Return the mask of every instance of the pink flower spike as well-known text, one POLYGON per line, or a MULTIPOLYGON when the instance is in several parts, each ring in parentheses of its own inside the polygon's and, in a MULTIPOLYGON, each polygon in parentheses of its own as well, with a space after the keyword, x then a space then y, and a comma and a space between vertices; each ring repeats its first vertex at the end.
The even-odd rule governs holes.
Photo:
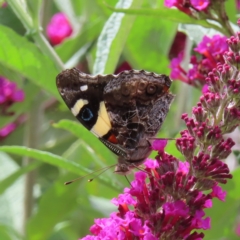
POLYGON ((163 206, 164 211, 165 209, 165 215, 169 217, 170 216, 180 217, 179 216, 185 217, 187 216, 189 212, 189 208, 188 207, 183 201, 179 200, 173 203, 165 203, 163 206))
POLYGON ((214 197, 215 197, 222 201, 225 201, 226 194, 227 192, 222 190, 222 189, 221 187, 216 185, 216 186, 213 187, 212 190, 211 196, 214 197))
POLYGON ((23 91, 21 90, 17 90, 13 93, 12 97, 13 101, 18 102, 22 102, 24 99, 25 95, 23 91))
POLYGON ((164 2, 164 6, 171 8, 172 7, 177 5, 178 4, 178 0, 165 0, 164 2))
POLYGON ((188 162, 181 162, 180 160, 177 172, 181 172, 183 175, 187 175, 189 171, 190 165, 188 162))
POLYGON ((192 226, 194 226, 194 228, 199 229, 203 229, 205 230, 210 229, 211 225, 211 219, 208 217, 204 219, 203 220, 203 216, 206 214, 202 211, 204 210, 197 210, 195 215, 192 221, 192 226))
POLYGON ((202 40, 194 50, 197 52, 198 52, 206 57, 209 57, 209 54, 215 57, 219 55, 221 55, 226 51, 228 50, 228 45, 226 41, 228 39, 224 36, 223 36, 216 34, 218 35, 215 35, 211 38, 207 36, 204 36, 202 40))
POLYGON ((154 140, 151 147, 152 147, 152 149, 159 152, 163 152, 165 147, 166 147, 168 140, 164 139, 156 139, 158 140, 154 140))
POLYGON ((154 169, 159 167, 159 164, 156 160, 148 159, 144 162, 144 165, 147 167, 145 168, 154 169))
POLYGON ((205 84, 202 89, 202 94, 208 93, 209 91, 209 86, 206 84, 205 84))
POLYGON ((122 194, 121 194, 117 197, 119 198, 113 198, 111 201, 113 204, 117 206, 125 204, 129 205, 133 205, 133 207, 136 203, 136 200, 134 199, 133 198, 128 192, 129 192, 129 188, 127 192, 125 188, 124 192, 126 193, 122 194))
POLYGON ((0 138, 3 137, 5 137, 9 134, 15 130, 16 126, 16 124, 12 123, 10 123, 1 129, 0 130, 0 138))
POLYGON ((7 2, 3 2, 1 6, 1 8, 4 8, 8 6, 8 3, 7 2))
POLYGON ((138 182, 144 183, 145 179, 147 178, 147 174, 145 172, 139 171, 141 172, 136 172, 135 175, 135 181, 140 181, 138 182))
POLYGON ((52 45, 56 45, 61 43, 61 42, 72 34, 73 30, 67 18, 63 13, 59 12, 54 15, 51 20, 47 27, 47 35, 52 45))
POLYGON ((207 208, 211 208, 212 206, 212 201, 213 200, 209 199, 205 201, 204 207, 207 208))
POLYGON ((240 237, 240 223, 238 223, 238 224, 235 231, 238 237, 239 235, 240 237))
POLYGON ((195 9, 196 9, 200 11, 204 10, 209 6, 210 2, 209 0, 192 0, 190 1, 192 5, 195 9))

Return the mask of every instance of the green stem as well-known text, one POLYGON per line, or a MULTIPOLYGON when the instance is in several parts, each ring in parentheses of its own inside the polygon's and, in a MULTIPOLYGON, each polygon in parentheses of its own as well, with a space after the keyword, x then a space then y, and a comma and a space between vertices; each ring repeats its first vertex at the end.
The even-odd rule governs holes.
POLYGON ((214 126, 219 125, 220 121, 221 122, 223 118, 223 113, 225 109, 227 104, 229 101, 229 100, 227 97, 222 103, 220 106, 220 107, 217 112, 216 117, 214 122, 214 126))
POLYGON ((230 25, 228 17, 226 13, 225 8, 224 2, 222 2, 220 6, 219 12, 220 22, 223 27, 224 27, 227 32, 228 32, 229 36, 234 36, 235 34, 235 33, 230 25))
POLYGON ((24 10, 23 5, 20 4, 19 1, 13 0, 7 0, 8 6, 9 4, 11 8, 16 15, 20 20, 24 26, 28 31, 33 29, 33 23, 32 19, 28 13, 24 10))
POLYGON ((64 70, 64 65, 60 58, 59 57, 56 53, 55 51, 51 46, 47 40, 43 35, 42 32, 38 31, 33 35, 34 42, 35 41, 43 53, 45 53, 55 64, 56 68, 60 71, 64 70))
MULTIPOLYGON (((64 65, 61 60, 52 47, 42 33, 41 30, 37 27, 35 26, 39 24, 34 24, 32 19, 28 11, 24 9, 24 6, 17 1, 15 0, 7 0, 8 3, 16 15, 20 20, 26 29, 28 34, 30 34, 33 38, 35 42, 39 47, 41 51, 49 57, 55 64, 56 68, 60 71, 64 70, 64 65)), ((39 18, 38 21, 39 23, 39 18)))
MULTIPOLYGON (((37 96, 33 99, 31 107, 28 116, 28 123, 24 126, 26 127, 25 136, 25 143, 24 145, 31 148, 38 148, 39 141, 41 133, 40 127, 42 126, 41 121, 42 123, 42 116, 43 116, 42 112, 41 101, 38 101, 40 97, 38 93, 37 96)), ((34 198, 33 191, 36 180, 37 174, 37 170, 33 170, 33 171, 27 173, 25 177, 24 190, 23 223, 23 232, 27 231, 26 230, 26 225, 28 220, 31 216, 33 207, 33 202, 34 198)), ((27 166, 31 164, 34 160, 28 157, 24 157, 23 162, 24 166, 27 166)))
MULTIPOLYGON (((223 27, 220 27, 215 24, 210 23, 209 21, 208 23, 210 27, 211 25, 211 27, 219 32, 220 32, 224 35, 226 36, 230 36, 229 32, 223 27)), ((221 24, 219 21, 215 21, 217 22, 221 24)))

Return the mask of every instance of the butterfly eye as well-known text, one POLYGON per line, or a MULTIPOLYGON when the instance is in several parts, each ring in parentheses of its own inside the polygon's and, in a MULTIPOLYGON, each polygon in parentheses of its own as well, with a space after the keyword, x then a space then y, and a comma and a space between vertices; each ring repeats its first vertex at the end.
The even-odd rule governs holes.
POLYGON ((91 110, 87 107, 85 107, 82 111, 81 116, 82 120, 87 122, 91 120, 93 118, 93 114, 91 110))

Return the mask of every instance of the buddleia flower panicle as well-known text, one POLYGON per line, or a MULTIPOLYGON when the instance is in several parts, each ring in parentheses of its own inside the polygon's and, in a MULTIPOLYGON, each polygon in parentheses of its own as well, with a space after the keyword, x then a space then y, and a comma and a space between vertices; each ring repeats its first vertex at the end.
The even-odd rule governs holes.
POLYGON ((47 36, 50 42, 53 46, 57 45, 61 43, 67 38, 71 36, 73 32, 73 29, 67 17, 64 13, 60 12, 55 14, 54 14, 51 19, 47 26, 46 31, 47 36))
POLYGON ((204 239, 204 234, 200 231, 211 229, 211 220, 209 216, 205 216, 205 209, 214 207, 212 201, 213 197, 225 202, 226 192, 222 190, 220 184, 226 184, 232 176, 226 163, 222 161, 230 155, 234 142, 231 138, 225 138, 224 134, 231 132, 240 124, 240 59, 239 55, 240 49, 240 33, 227 39, 216 35, 212 38, 205 37, 195 50, 204 55, 212 65, 207 65, 206 72, 202 73, 203 81, 195 77, 191 80, 206 86, 197 104, 192 109, 192 115, 184 113, 181 118, 185 123, 186 129, 180 132, 181 137, 176 140, 176 146, 183 156, 184 162, 163 151, 168 141, 164 140, 156 140, 151 147, 158 153, 155 159, 148 159, 144 162, 145 167, 144 171, 136 172, 135 179, 131 184, 131 188, 125 188, 124 193, 111 201, 118 207, 118 212, 112 213, 109 218, 97 219, 90 230, 93 235, 81 238, 85 240, 94 239, 119 239, 130 240, 134 239, 155 240, 160 239, 173 240, 197 240, 204 239), (214 40, 217 44, 213 45, 214 40))
MULTIPOLYGON (((14 114, 14 112, 10 111, 9 108, 16 102, 22 102, 24 99, 24 93, 22 90, 18 89, 16 83, 12 82, 5 78, 1 76, 0 77, 0 115, 3 116, 10 116, 14 114)), ((17 126, 15 122, 13 122, 8 124, 1 128, 0 129, 0 141, 2 140, 12 132, 15 130, 16 126, 17 126)))
POLYGON ((192 55, 190 62, 191 66, 188 71, 184 70, 181 65, 184 57, 184 53, 180 52, 178 56, 172 59, 170 64, 171 72, 170 77, 174 80, 180 80, 186 83, 202 89, 202 88, 206 88, 206 78, 208 74, 212 69, 217 68, 217 64, 221 63, 222 65, 225 61, 223 57, 224 53, 228 50, 228 45, 226 41, 227 37, 216 34, 212 37, 203 36, 205 37, 203 39, 194 49, 196 55, 192 55))

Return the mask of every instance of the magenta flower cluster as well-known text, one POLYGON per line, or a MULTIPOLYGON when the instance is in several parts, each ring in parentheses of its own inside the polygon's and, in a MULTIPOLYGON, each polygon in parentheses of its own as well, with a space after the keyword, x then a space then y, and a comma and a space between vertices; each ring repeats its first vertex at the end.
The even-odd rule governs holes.
POLYGON ((47 26, 46 32, 48 37, 50 41, 53 46, 57 45, 61 43, 72 34, 73 30, 67 18, 64 13, 58 12, 60 13, 57 13, 52 17, 50 22, 47 26))
POLYGON ((194 17, 194 12, 203 11, 207 11, 208 8, 210 4, 210 1, 208 0, 172 0, 165 0, 164 2, 165 6, 171 8, 171 7, 175 7, 179 9, 181 11, 189 15, 193 15, 194 17))
MULTIPOLYGON (((24 99, 24 93, 22 90, 18 89, 17 90, 17 85, 13 82, 11 82, 5 78, 0 76, 0 115, 5 116, 9 116, 13 114, 14 113, 9 111, 9 107, 12 106, 13 103, 18 102, 22 102, 24 99)), ((2 139, 12 132, 16 128, 16 124, 14 123, 10 123, 0 129, 0 140, 2 139)))
POLYGON ((197 46, 194 50, 199 56, 193 55, 190 60, 191 66, 188 72, 183 69, 181 65, 184 56, 182 51, 177 58, 173 58, 170 64, 171 72, 170 77, 175 80, 180 80, 188 84, 198 87, 202 88, 206 83, 206 79, 207 75, 212 69, 217 67, 217 63, 224 63, 223 54, 228 50, 228 46, 226 40, 227 39, 225 36, 215 35, 211 37, 204 36, 203 40, 197 46))
MULTIPOLYGON (((200 98, 200 100, 192 110, 192 115, 183 114, 181 118, 185 121, 186 129, 180 132, 181 136, 176 142, 176 146, 186 160, 182 162, 178 159, 164 152, 166 140, 156 140, 152 147, 159 152, 154 160, 148 159, 145 163, 145 169, 141 172, 137 172, 130 188, 126 188, 118 198, 111 200, 118 208, 118 212, 111 214, 110 218, 96 219, 90 230, 94 235, 81 238, 85 240, 102 239, 115 239, 130 240, 134 239, 153 240, 161 239, 192 240, 201 240, 205 235, 198 230, 206 230, 210 228, 211 224, 210 218, 206 216, 204 210, 212 207, 212 198, 218 198, 221 202, 225 200, 226 193, 218 184, 225 184, 232 176, 227 165, 222 160, 229 156, 234 143, 231 138, 224 139, 223 135, 232 131, 240 124, 240 32, 236 35, 229 38, 226 42, 229 48, 225 49, 225 44, 212 46, 207 43, 208 38, 195 49, 202 54, 210 53, 214 57, 218 56, 223 49, 227 50, 221 56, 220 61, 208 73, 206 78, 207 90, 200 98)), ((214 41, 223 43, 221 36, 216 36, 214 41)))

